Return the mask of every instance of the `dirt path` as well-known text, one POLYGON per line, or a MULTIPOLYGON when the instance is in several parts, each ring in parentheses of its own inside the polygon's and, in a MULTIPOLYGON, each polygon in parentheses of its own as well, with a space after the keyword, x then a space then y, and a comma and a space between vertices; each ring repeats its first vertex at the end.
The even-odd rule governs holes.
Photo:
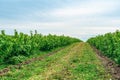
POLYGON ((54 61, 48 66, 47 67, 44 71, 43 73, 39 74, 40 75, 36 77, 34 76, 27 80, 39 80, 40 79, 45 80, 49 80, 58 79, 58 76, 60 80, 64 80, 63 79, 67 80, 71 80, 72 79, 72 75, 71 74, 67 69, 70 65, 71 67, 70 63, 70 59, 73 58, 74 55, 79 51, 81 50, 77 48, 81 47, 80 46, 82 47, 83 44, 78 45, 80 44, 77 44, 77 45, 69 50, 67 54, 60 58, 59 58, 55 61, 54 61))
POLYGON ((101 52, 94 47, 93 48, 93 49, 97 54, 98 57, 102 62, 107 71, 108 72, 113 76, 113 80, 115 79, 116 80, 120 80, 120 65, 119 67, 116 63, 115 65, 115 62, 114 62, 110 59, 105 56, 103 56, 101 52))
POLYGON ((92 53, 92 48, 90 48, 90 46, 88 44, 84 43, 80 43, 76 45, 76 46, 72 48, 68 51, 67 50, 67 54, 62 57, 58 58, 57 60, 53 62, 47 67, 46 68, 43 72, 38 75, 34 75, 27 80, 97 80, 101 79, 102 80, 107 80, 111 79, 110 75, 106 73, 105 69, 101 66, 101 64, 95 55, 93 51, 92 53))

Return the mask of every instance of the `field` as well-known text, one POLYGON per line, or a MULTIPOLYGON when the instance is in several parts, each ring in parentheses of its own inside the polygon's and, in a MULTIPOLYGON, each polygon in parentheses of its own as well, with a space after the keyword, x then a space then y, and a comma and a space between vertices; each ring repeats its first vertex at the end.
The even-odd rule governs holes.
POLYGON ((62 35, 63 36, 50 35, 52 34, 46 35, 38 34, 36 30, 34 35, 31 31, 31 35, 24 34, 22 33, 18 33, 15 29, 15 33, 13 36, 7 35, 5 34, 4 30, 2 30, 0 36, 0 51, 1 49, 0 55, 1 53, 0 60, 0 80, 119 80, 120 78, 119 58, 118 52, 117 51, 119 47, 116 46, 117 50, 115 55, 118 55, 118 56, 113 57, 114 55, 112 52, 108 53, 106 52, 111 50, 112 51, 109 47, 113 47, 111 42, 110 44, 111 40, 114 41, 112 37, 110 36, 114 36, 116 40, 119 38, 118 35, 120 32, 118 31, 114 33, 109 33, 104 36, 100 36, 93 38, 90 39, 86 42, 82 42, 81 40, 62 35), (106 45, 108 41, 109 46, 108 44, 107 48, 102 45, 103 38, 107 40, 109 40, 105 43, 106 45))
POLYGON ((42 56, 45 57, 41 60, 38 60, 27 65, 23 65, 19 68, 21 69, 12 68, 8 73, 1 77, 2 80, 19 80, 17 79, 26 80, 82 80, 108 80, 112 77, 107 73, 106 73, 105 69, 101 62, 97 57, 95 53, 92 49, 89 44, 85 43, 81 42, 83 43, 75 43, 69 46, 68 46, 61 50, 49 56, 42 56))

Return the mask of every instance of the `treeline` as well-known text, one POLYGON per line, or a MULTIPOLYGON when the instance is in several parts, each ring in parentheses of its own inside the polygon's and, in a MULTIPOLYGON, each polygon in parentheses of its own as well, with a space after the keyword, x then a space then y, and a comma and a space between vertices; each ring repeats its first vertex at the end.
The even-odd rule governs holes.
POLYGON ((52 35, 51 34, 47 35, 38 34, 36 30, 35 31, 34 35, 32 31, 30 31, 30 35, 22 33, 23 32, 18 33, 15 29, 14 34, 15 35, 6 35, 4 30, 2 30, 0 36, 0 63, 6 62, 9 63, 14 63, 15 61, 19 61, 23 58, 30 55, 35 54, 34 51, 35 50, 45 51, 49 51, 55 48, 61 47, 64 46, 71 44, 75 42, 77 42, 81 41, 81 40, 74 38, 72 38, 67 36, 61 35, 62 36, 52 35))
POLYGON ((90 38, 87 42, 91 44, 91 45, 96 47, 97 49, 101 50, 102 53, 106 56, 107 56, 113 60, 117 63, 120 64, 120 31, 117 30, 116 32, 112 33, 108 33, 104 35, 100 35, 96 37, 92 38, 90 38))

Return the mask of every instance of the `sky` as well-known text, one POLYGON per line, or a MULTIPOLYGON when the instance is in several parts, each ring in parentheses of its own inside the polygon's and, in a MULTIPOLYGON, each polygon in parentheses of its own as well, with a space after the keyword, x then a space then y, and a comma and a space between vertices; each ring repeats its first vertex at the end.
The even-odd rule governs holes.
POLYGON ((120 30, 120 0, 0 0, 0 30, 5 30, 7 34, 13 34, 15 29, 20 32, 23 32, 29 34, 30 32, 30 30, 37 30, 39 34, 40 33, 45 34, 45 35, 50 33, 53 34, 61 35, 64 34, 64 35, 78 38, 84 40, 84 41, 91 37, 93 37, 99 34, 104 34, 108 32, 113 32, 117 30, 117 29, 120 30))

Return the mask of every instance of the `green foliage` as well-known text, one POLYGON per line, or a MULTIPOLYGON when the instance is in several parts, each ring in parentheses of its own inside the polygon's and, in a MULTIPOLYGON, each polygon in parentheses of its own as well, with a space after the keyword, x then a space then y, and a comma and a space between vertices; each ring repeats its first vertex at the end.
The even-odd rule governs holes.
POLYGON ((117 30, 116 32, 112 33, 108 33, 104 35, 100 35, 94 38, 90 38, 87 42, 91 44, 93 46, 94 46, 100 50, 101 50, 104 55, 107 56, 113 60, 117 63, 120 64, 120 31, 117 30))
POLYGON ((21 32, 19 34, 16 29, 15 31, 14 29, 14 35, 6 35, 4 30, 2 30, 0 36, 0 63, 12 61, 13 62, 14 60, 20 62, 19 60, 15 60, 21 58, 20 56, 27 56, 32 55, 34 50, 49 51, 55 48, 65 46, 75 42, 79 42, 81 40, 74 38, 73 38, 66 36, 62 35, 62 36, 51 35, 51 34, 45 36, 41 34, 38 34, 37 30, 35 30, 35 34, 34 35, 32 31, 30 31, 30 35, 25 34, 21 32))
POLYGON ((18 55, 20 56, 13 56, 13 57, 9 59, 9 63, 13 64, 17 64, 21 62, 25 59, 25 56, 18 55))

